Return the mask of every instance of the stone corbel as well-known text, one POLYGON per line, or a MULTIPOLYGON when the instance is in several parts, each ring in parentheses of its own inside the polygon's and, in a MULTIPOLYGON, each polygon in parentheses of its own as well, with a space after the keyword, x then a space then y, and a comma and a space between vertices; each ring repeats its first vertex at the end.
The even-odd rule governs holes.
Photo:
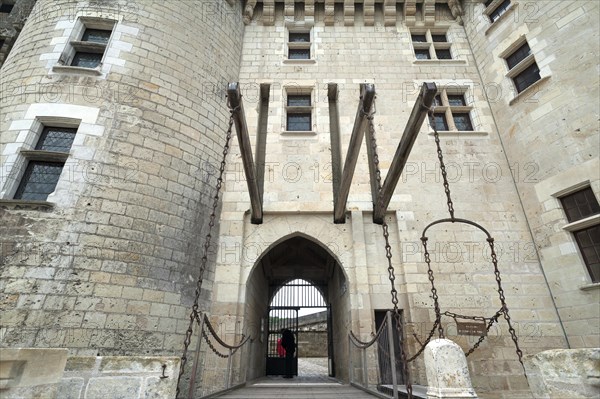
POLYGON ((275 19, 275 0, 263 0, 263 25, 267 26, 274 25, 275 19))
POLYGON ((243 21, 245 25, 248 25, 252 20, 254 14, 254 10, 257 0, 248 0, 244 10, 243 17, 243 21))
POLYGON ((284 16, 285 20, 291 20, 293 21, 295 17, 295 1, 293 0, 285 0, 284 7, 284 16))
POLYGON ((325 0, 325 11, 324 22, 326 26, 332 26, 334 25, 335 15, 335 0, 325 0))
POLYGON ((396 0, 385 0, 384 3, 384 26, 395 26, 397 17, 396 14, 396 0))
POLYGON ((364 22, 365 26, 373 26, 374 24, 374 0, 364 0, 363 6, 364 16, 364 22))
POLYGON ((355 11, 354 0, 344 0, 344 25, 347 26, 353 26, 355 21, 354 19, 355 17, 355 11))
POLYGON ((435 23, 435 0, 424 0, 423 5, 423 18, 425 25, 434 25, 435 23))
POLYGON ((464 16, 464 11, 461 5, 459 0, 448 0, 448 5, 455 20, 459 25, 463 25, 463 21, 462 17, 464 16))
POLYGON ((314 0, 305 0, 305 18, 308 17, 313 17, 314 19, 314 0))
POLYGON ((414 26, 416 22, 416 0, 406 0, 404 4, 404 10, 405 24, 408 26, 414 26))

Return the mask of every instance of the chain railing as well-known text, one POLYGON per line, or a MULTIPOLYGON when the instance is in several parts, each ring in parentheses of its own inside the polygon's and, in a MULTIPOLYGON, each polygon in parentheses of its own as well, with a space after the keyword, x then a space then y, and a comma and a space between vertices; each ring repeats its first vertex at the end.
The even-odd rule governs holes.
POLYGON ((394 399, 399 398, 399 387, 405 384, 402 372, 403 367, 401 354, 402 350, 394 333, 394 311, 388 311, 384 320, 376 333, 370 341, 362 342, 351 330, 348 336, 349 340, 349 381, 353 385, 374 393, 382 392, 386 394, 392 394, 394 399))
POLYGON ((245 383, 245 375, 244 364, 242 360, 243 350, 251 342, 250 337, 241 333, 240 342, 236 345, 229 345, 221 338, 205 314, 198 320, 199 326, 199 335, 196 342, 194 361, 189 382, 187 398, 200 398, 207 397, 245 383))

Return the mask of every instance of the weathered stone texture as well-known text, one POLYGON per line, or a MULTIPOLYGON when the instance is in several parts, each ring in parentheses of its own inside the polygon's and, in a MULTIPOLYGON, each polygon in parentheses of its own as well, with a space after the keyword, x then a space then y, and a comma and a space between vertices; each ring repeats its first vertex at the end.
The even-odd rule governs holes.
MULTIPOLYGON (((19 141, 35 118, 62 116, 82 119, 73 149, 56 190, 49 199, 55 206, 48 210, 6 208, 0 210, 3 302, 2 339, 3 346, 49 346, 70 348, 73 354, 114 354, 177 353, 181 350, 186 312, 192 298, 201 252, 201 240, 207 221, 215 185, 214 168, 219 164, 228 117, 221 88, 238 75, 243 25, 239 3, 232 6, 219 0, 196 2, 85 2, 39 0, 1 72, 1 128, 2 186, 11 182, 4 178, 15 172, 20 150, 36 144, 19 141), (117 25, 107 51, 107 74, 95 77, 52 72, 53 63, 64 47, 75 19, 81 16, 117 19, 117 25)), ((206 299, 210 281, 201 295, 206 299)))
POLYGON ((521 3, 513 2, 509 11, 493 24, 480 15, 484 7, 480 2, 470 1, 464 3, 470 17, 465 19, 465 28, 496 122, 496 127, 510 166, 524 211, 533 234, 533 239, 558 312, 571 347, 600 347, 600 327, 597 306, 600 296, 599 286, 589 287, 591 280, 572 234, 563 228, 567 221, 558 197, 581 184, 589 184, 596 196, 600 198, 599 130, 597 116, 600 100, 598 75, 588 73, 598 65, 600 7, 597 1, 542 1, 521 3), (541 80, 518 95, 511 80, 506 76, 507 66, 501 55, 512 44, 525 38, 540 69, 541 80))
POLYGON ((532 393, 535 398, 553 399, 566 398, 596 398, 600 393, 600 348, 590 349, 561 349, 544 351, 527 357, 525 364, 528 375, 532 393))

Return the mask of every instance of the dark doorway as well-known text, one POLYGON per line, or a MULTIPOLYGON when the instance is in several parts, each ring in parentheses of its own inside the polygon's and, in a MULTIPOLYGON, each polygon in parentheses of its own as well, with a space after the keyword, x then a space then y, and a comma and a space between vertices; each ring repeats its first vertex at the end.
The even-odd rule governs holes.
MULTIPOLYGON (((390 385, 393 383, 392 374, 392 369, 390 366, 390 355, 388 351, 389 346, 386 341, 383 345, 378 345, 378 356, 380 375, 381 380, 380 385, 390 385)), ((396 322, 394 317, 391 317, 392 322, 395 364, 396 376, 396 380, 398 384, 405 384, 402 371, 402 352, 396 322)), ((375 310, 375 316, 376 330, 377 332, 386 319, 387 310, 375 310)), ((382 339, 388 340, 388 334, 382 334, 381 340, 382 339)))

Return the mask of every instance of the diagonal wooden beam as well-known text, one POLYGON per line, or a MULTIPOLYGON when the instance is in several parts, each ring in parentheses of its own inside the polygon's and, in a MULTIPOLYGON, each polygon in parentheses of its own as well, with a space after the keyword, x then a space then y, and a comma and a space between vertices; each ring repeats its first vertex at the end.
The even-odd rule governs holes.
POLYGON ((251 146, 240 92, 239 83, 228 83, 227 94, 230 108, 236 110, 233 114, 237 135, 249 192, 251 204, 251 224, 261 224, 263 216, 262 207, 262 200, 258 186, 255 164, 254 164, 251 146))
POLYGON ((345 217, 346 205, 348 196, 360 149, 363 139, 366 123, 366 117, 370 111, 375 97, 375 88, 373 84, 365 84, 361 86, 361 92, 360 99, 351 136, 347 154, 343 169, 341 181, 338 194, 334 199, 334 224, 345 223, 345 217))
POLYGON ((385 213, 397 184, 422 124, 437 92, 437 88, 435 84, 426 82, 422 86, 416 102, 413 108, 410 116, 395 154, 391 165, 381 189, 374 204, 373 223, 382 224, 385 213))

